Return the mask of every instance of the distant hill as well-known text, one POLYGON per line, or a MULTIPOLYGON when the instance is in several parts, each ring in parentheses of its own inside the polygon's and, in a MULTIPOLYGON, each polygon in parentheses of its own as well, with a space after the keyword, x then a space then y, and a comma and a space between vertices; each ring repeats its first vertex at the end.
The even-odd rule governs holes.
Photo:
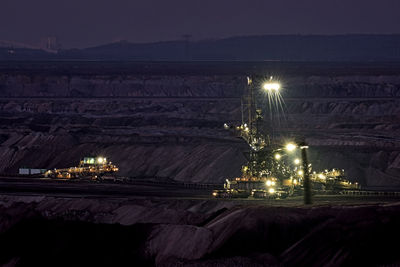
MULTIPOLYGON (((332 36, 326 35, 267 35, 265 36, 256 36, 236 37, 214 40, 206 40, 194 42, 176 41, 138 44, 124 41, 83 49, 62 50, 56 55, 43 55, 43 59, 72 60, 99 60, 174 61, 299 61, 400 61, 400 35, 336 35, 332 36)), ((10 55, 0 53, 0 59, 12 59, 20 51, 16 48, 14 54, 10 55)), ((37 53, 31 58, 25 48, 26 60, 37 59, 37 53)))
POLYGON ((0 61, 30 61, 57 60, 57 55, 53 54, 55 53, 50 53, 40 49, 26 48, 4 47, 0 47, 0 61))

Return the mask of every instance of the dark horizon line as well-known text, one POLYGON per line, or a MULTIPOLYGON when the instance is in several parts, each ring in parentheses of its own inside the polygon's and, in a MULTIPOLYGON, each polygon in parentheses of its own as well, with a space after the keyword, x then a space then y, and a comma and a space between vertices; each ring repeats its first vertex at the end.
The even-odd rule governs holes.
MULTIPOLYGON (((102 43, 92 45, 83 47, 64 47, 60 50, 69 50, 76 49, 81 50, 104 46, 111 44, 126 43, 134 45, 146 45, 167 43, 180 42, 198 43, 210 41, 215 41, 228 40, 238 38, 248 38, 271 37, 287 37, 291 36, 308 37, 333 37, 356 36, 400 36, 400 33, 349 33, 331 34, 313 33, 307 34, 301 33, 297 33, 283 34, 277 33, 275 34, 264 34, 242 35, 234 35, 227 37, 216 37, 204 38, 196 40, 195 38, 189 38, 185 40, 182 33, 182 38, 166 40, 152 41, 145 41, 141 42, 136 41, 132 41, 128 39, 123 39, 102 43)), ((37 43, 27 43, 19 41, 11 40, 6 40, 0 39, 0 43, 3 42, 7 42, 34 48, 40 49, 37 43)), ((52 37, 59 39, 58 35, 51 35, 39 38, 42 39, 52 37)), ((0 46, 0 48, 3 47, 4 48, 6 46, 0 46)))
POLYGON ((234 35, 227 37, 223 37, 219 38, 217 37, 205 38, 197 40, 190 39, 186 40, 182 38, 180 39, 162 40, 158 41, 140 42, 134 42, 127 39, 123 39, 115 41, 111 41, 106 43, 101 43, 96 45, 80 48, 66 48, 69 49, 85 49, 98 47, 111 44, 126 43, 136 45, 144 45, 165 43, 180 42, 186 42, 195 43, 211 41, 217 41, 233 39, 238 38, 247 38, 268 37, 268 36, 279 37, 298 36, 305 37, 332 37, 355 36, 400 36, 400 33, 354 33, 332 34, 298 34, 292 33, 294 34, 265 34, 243 35, 234 35))

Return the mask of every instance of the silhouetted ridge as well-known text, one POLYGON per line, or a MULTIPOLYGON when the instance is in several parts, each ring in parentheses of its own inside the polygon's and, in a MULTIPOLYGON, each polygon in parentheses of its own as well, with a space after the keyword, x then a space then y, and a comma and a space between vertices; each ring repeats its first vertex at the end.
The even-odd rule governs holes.
POLYGON ((0 51, 0 60, 24 59, 31 60, 43 59, 82 60, 125 60, 156 61, 229 61, 235 60, 240 61, 400 61, 400 35, 266 35, 264 36, 256 36, 234 37, 216 40, 207 40, 192 42, 187 42, 182 40, 151 43, 130 43, 126 41, 122 41, 84 49, 78 49, 62 50, 56 55, 49 54, 39 55, 24 50, 16 49, 11 55, 8 50, 0 51))

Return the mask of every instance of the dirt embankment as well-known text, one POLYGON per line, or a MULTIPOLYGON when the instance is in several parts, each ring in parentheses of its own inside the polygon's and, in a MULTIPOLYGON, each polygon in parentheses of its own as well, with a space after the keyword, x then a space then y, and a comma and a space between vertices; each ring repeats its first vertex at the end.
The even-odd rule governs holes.
POLYGON ((137 264, 143 266, 278 266, 319 266, 323 265, 340 266, 360 265, 365 266, 388 265, 396 265, 400 263, 399 254, 395 245, 400 237, 398 225, 400 221, 400 203, 386 204, 374 204, 358 206, 331 206, 327 205, 310 207, 270 207, 262 205, 241 206, 232 201, 166 200, 130 200, 123 201, 68 199, 45 197, 2 197, 0 202, 0 264, 18 264, 23 266, 116 265, 137 264))

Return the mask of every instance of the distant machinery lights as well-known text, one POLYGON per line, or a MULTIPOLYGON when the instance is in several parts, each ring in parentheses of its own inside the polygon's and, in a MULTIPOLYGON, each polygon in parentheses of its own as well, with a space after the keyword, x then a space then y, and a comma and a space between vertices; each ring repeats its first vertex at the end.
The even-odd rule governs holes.
POLYGON ((271 194, 274 194, 275 193, 275 189, 273 188, 271 188, 267 191, 271 194))
POLYGON ((269 92, 278 92, 280 90, 281 86, 279 83, 275 82, 267 82, 263 84, 263 89, 269 92))
POLYGON ((276 184, 277 183, 273 180, 267 180, 266 182, 266 186, 270 187, 271 186, 275 186, 276 184))
MULTIPOLYGON (((273 76, 271 76, 268 81, 264 82, 262 85, 262 89, 270 93, 273 92, 279 92, 281 88, 281 84, 275 80, 274 81, 273 76)), ((253 83, 253 79, 251 77, 247 77, 247 84, 250 85, 253 83)))
MULTIPOLYGON (((285 144, 282 148, 275 149, 274 152, 278 152, 286 150, 288 152, 292 152, 299 147, 295 144, 290 142, 290 143, 285 144)), ((278 160, 281 159, 281 158, 284 154, 283 155, 279 153, 277 153, 273 156, 278 160)))
POLYGON ((281 88, 281 84, 278 82, 273 80, 273 79, 272 75, 268 81, 263 83, 262 88, 266 91, 270 93, 273 92, 279 92, 279 91, 281 88))
POLYGON ((294 151, 297 147, 298 146, 293 143, 288 143, 287 145, 286 143, 285 149, 289 152, 290 152, 294 151))
POLYGON ((102 157, 98 157, 97 159, 97 163, 100 164, 105 164, 107 161, 107 159, 102 157))
POLYGON ((303 177, 304 181, 303 180, 304 194, 304 203, 306 204, 310 204, 312 203, 311 194, 311 187, 309 173, 310 164, 308 164, 307 153, 308 145, 304 142, 302 142, 297 144, 295 143, 287 143, 285 146, 285 150, 289 152, 291 152, 298 148, 300 148, 301 152, 301 160, 299 159, 295 159, 294 162, 295 165, 300 165, 301 162, 303 169, 301 169, 297 171, 297 175, 303 177))

